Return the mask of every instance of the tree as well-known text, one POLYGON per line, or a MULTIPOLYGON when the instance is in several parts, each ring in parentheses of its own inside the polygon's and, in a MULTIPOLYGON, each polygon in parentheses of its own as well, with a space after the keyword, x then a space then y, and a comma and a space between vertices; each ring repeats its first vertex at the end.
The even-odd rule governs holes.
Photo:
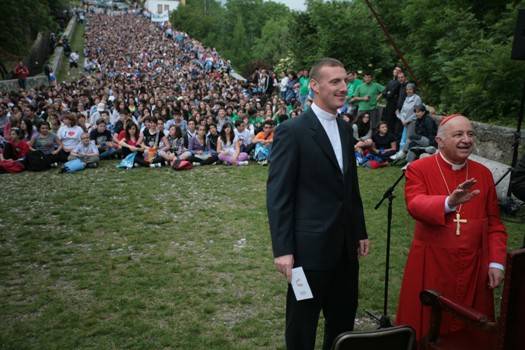
POLYGON ((287 56, 289 50, 288 45, 290 32, 288 27, 289 17, 281 17, 283 18, 271 19, 266 22, 262 29, 261 36, 256 39, 253 47, 254 55, 273 66, 282 58, 287 56))

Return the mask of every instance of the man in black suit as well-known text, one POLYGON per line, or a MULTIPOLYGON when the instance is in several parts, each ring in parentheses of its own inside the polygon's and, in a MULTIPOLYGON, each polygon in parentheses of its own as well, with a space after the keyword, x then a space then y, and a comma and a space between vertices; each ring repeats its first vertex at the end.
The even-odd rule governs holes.
POLYGON ((362 203, 359 191, 353 140, 349 125, 336 117, 337 109, 344 105, 347 92, 345 80, 346 72, 342 63, 335 59, 325 58, 313 66, 310 72, 310 86, 315 94, 311 108, 299 117, 285 122, 277 128, 274 138, 267 188, 267 203, 275 266, 290 281, 293 267, 303 267, 313 295, 313 299, 297 301, 290 285, 288 286, 285 334, 287 349, 314 349, 319 314, 322 309, 325 319, 324 349, 329 349, 335 337, 339 334, 353 329, 357 305, 358 273, 358 255, 368 255, 368 243, 362 203))

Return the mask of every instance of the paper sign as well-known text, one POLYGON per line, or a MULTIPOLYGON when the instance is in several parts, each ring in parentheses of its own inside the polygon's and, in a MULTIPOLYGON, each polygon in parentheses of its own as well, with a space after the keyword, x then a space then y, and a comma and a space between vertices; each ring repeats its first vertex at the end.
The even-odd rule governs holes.
POLYGON ((312 293, 306 278, 304 271, 302 267, 298 267, 293 269, 292 270, 292 274, 291 283, 296 299, 299 301, 307 299, 312 299, 313 297, 312 293))

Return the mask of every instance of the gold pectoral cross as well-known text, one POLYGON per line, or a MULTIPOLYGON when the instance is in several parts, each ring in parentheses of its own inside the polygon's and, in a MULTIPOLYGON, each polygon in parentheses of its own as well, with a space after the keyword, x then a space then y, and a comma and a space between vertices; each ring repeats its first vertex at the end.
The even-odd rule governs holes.
POLYGON ((460 225, 463 223, 467 224, 467 219, 461 219, 461 217, 460 213, 456 213, 456 218, 453 220, 456 224, 456 235, 459 236, 460 234, 460 225))

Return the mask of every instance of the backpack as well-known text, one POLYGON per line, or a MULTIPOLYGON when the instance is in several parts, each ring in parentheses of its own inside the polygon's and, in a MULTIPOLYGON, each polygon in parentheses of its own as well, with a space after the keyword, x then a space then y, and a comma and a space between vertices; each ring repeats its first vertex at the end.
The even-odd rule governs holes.
POLYGON ((182 160, 178 159, 173 163, 172 168, 177 171, 182 170, 189 170, 193 168, 192 163, 186 160, 182 160))
POLYGON ((25 165, 27 170, 32 171, 41 171, 46 170, 50 168, 50 164, 48 160, 45 156, 42 151, 32 151, 27 154, 27 155, 25 159, 25 165))

